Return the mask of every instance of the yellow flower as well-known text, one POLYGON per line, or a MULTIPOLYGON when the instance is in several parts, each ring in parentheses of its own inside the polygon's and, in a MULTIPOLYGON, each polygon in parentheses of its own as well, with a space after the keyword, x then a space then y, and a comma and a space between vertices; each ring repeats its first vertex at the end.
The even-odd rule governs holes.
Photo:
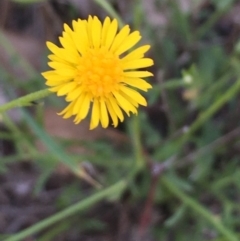
POLYGON ((123 110, 129 116, 130 112, 137 114, 137 109, 139 105, 147 106, 145 98, 135 89, 146 91, 153 87, 141 78, 152 76, 150 72, 136 69, 147 67, 153 65, 152 59, 143 57, 151 46, 145 45, 134 50, 129 50, 138 43, 141 38, 140 34, 137 30, 131 33, 128 25, 124 26, 117 34, 118 27, 118 23, 116 19, 112 20, 107 16, 102 24, 96 16, 89 16, 88 20, 82 20, 72 21, 73 29, 64 23, 64 30, 62 35, 59 39, 62 47, 59 47, 48 41, 47 46, 52 53, 48 56, 50 60, 48 64, 53 70, 42 73, 46 80, 46 84, 52 92, 56 92, 58 96, 65 96, 65 100, 70 104, 60 113, 65 119, 75 115, 74 122, 77 124, 87 117, 89 111, 91 110, 90 130, 96 128, 100 121, 103 128, 109 127, 109 117, 111 117, 114 127, 118 125, 119 119, 122 123, 124 119, 123 110))

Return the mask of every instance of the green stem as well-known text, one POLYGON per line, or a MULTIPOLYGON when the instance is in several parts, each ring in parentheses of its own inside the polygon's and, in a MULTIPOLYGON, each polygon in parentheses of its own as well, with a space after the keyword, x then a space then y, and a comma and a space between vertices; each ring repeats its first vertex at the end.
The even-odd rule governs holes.
MULTIPOLYGON (((19 161, 19 160, 23 161, 27 161, 31 159, 36 159, 40 161, 44 160, 48 160, 50 162, 53 160, 51 159, 55 160, 57 158, 53 155, 48 153, 44 153, 32 152, 30 153, 20 153, 12 155, 1 157, 1 163, 6 164, 10 164, 8 163, 19 161)), ((56 161, 59 160, 58 158, 56 161)))
POLYGON ((234 85, 233 85, 223 94, 221 98, 220 98, 209 107, 206 111, 201 114, 200 115, 195 122, 191 125, 189 129, 183 137, 182 142, 180 143, 184 144, 193 133, 200 128, 202 124, 206 122, 212 116, 226 103, 231 99, 239 92, 240 88, 240 80, 237 80, 234 85))
POLYGON ((167 190, 174 194, 177 197, 184 203, 194 210, 195 212, 199 214, 203 217, 210 223, 224 236, 225 236, 228 241, 239 241, 238 237, 223 225, 219 219, 215 217, 206 209, 193 199, 187 195, 180 189, 173 184, 166 176, 162 176, 161 181, 163 185, 167 188, 167 190))
POLYGON ((105 189, 94 194, 88 198, 85 199, 56 214, 46 219, 41 221, 34 225, 22 231, 17 234, 10 237, 4 240, 5 241, 20 241, 31 235, 35 234, 44 229, 52 225, 61 220, 71 216, 81 211, 85 210, 89 207, 102 200, 106 198, 121 192, 126 188, 127 183, 125 180, 121 180, 115 184, 105 189))
POLYGON ((144 161, 143 157, 141 141, 140 132, 139 118, 138 116, 134 116, 131 120, 130 125, 130 129, 129 131, 131 132, 132 144, 134 152, 136 164, 135 163, 135 168, 134 173, 135 173, 139 170, 144 166, 144 161))
POLYGON ((13 138, 13 136, 11 134, 0 132, 0 139, 7 140, 12 140, 13 138))
POLYGON ((28 125, 38 138, 40 140, 43 142, 49 151, 55 158, 63 163, 67 166, 74 172, 72 173, 78 173, 79 170, 77 162, 66 153, 58 143, 54 141, 52 137, 39 126, 28 112, 23 109, 21 111, 23 116, 26 121, 28 125))
POLYGON ((13 109, 11 108, 21 107, 29 105, 32 101, 37 101, 35 100, 41 99, 51 94, 51 93, 48 89, 44 89, 27 95, 16 99, 9 102, 1 106, 0 107, 0 114, 7 111, 8 110, 13 109))

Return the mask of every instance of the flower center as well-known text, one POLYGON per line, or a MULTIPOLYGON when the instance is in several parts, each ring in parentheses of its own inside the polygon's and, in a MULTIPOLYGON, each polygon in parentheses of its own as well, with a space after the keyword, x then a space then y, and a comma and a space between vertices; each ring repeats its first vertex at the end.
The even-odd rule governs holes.
POLYGON ((107 97, 112 91, 118 90, 119 84, 121 80, 123 72, 122 67, 121 69, 120 59, 112 53, 107 50, 103 47, 97 49, 89 49, 87 53, 82 56, 79 65, 77 66, 78 72, 78 76, 75 80, 83 87, 83 91, 89 93, 93 98, 100 97, 107 97))

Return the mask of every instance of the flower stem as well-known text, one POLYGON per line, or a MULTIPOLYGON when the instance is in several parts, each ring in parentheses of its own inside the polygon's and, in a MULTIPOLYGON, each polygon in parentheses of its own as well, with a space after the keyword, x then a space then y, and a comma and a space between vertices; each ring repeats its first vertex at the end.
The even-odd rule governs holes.
POLYGON ((161 178, 161 182, 167 189, 169 191, 179 198, 183 203, 187 205, 191 208, 197 213, 201 215, 203 217, 217 229, 222 235, 226 237, 226 240, 231 241, 239 241, 238 237, 236 237, 234 233, 233 233, 222 224, 219 218, 214 217, 210 212, 197 202, 193 199, 187 195, 180 189, 173 184, 166 176, 162 176, 161 178))
POLYGON ((136 173, 143 168, 145 162, 143 157, 141 141, 140 135, 141 129, 140 131, 139 117, 137 116, 133 116, 130 121, 129 126, 129 130, 132 141, 132 146, 134 151, 135 163, 135 164, 132 176, 133 175, 134 177, 135 173, 136 173))
POLYGON ((100 201, 117 193, 121 193, 126 187, 127 183, 125 180, 121 180, 115 184, 90 196, 90 197, 80 201, 79 202, 52 216, 43 220, 32 226, 22 231, 17 234, 10 237, 4 240, 5 241, 20 241, 29 236, 35 234, 40 231, 52 225, 61 220, 71 216, 77 213, 78 212, 85 210, 89 207, 100 201))
POLYGON ((32 101, 37 101, 35 100, 41 99, 51 94, 51 93, 48 89, 44 89, 27 95, 16 99, 5 104, 1 106, 0 107, 0 114, 7 111, 13 108, 26 106, 31 104, 32 101))
POLYGON ((237 80, 224 94, 205 111, 201 114, 200 115, 195 122, 191 125, 189 129, 186 133, 182 138, 181 141, 181 145, 185 144, 188 140, 191 135, 197 130, 212 116, 226 103, 230 100, 239 92, 240 88, 240 80, 237 80))

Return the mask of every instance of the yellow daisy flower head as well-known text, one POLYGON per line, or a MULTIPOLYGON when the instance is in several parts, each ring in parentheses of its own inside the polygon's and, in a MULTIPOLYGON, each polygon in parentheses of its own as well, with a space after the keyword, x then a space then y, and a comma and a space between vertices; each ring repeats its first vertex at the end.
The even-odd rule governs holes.
POLYGON ((87 117, 88 113, 91 112, 90 129, 94 129, 101 123, 103 128, 109 127, 110 117, 115 128, 118 124, 120 119, 121 123, 124 119, 123 110, 129 116, 130 112, 137 114, 138 105, 147 106, 145 98, 136 89, 146 91, 153 87, 141 78, 152 76, 152 73, 142 70, 137 70, 153 65, 152 59, 143 57, 150 47, 148 44, 129 51, 138 43, 141 38, 139 31, 135 31, 131 33, 128 25, 124 26, 118 33, 118 21, 115 19, 111 21, 109 17, 106 17, 102 24, 96 16, 89 16, 88 20, 83 20, 79 19, 72 22, 72 29, 66 24, 64 24, 64 31, 59 39, 62 46, 61 48, 50 42, 47 42, 47 46, 52 53, 48 56, 51 61, 47 64, 53 69, 42 73, 50 90, 60 96, 65 96, 65 100, 70 104, 60 113, 65 119, 75 115, 74 122, 77 124, 87 117))

